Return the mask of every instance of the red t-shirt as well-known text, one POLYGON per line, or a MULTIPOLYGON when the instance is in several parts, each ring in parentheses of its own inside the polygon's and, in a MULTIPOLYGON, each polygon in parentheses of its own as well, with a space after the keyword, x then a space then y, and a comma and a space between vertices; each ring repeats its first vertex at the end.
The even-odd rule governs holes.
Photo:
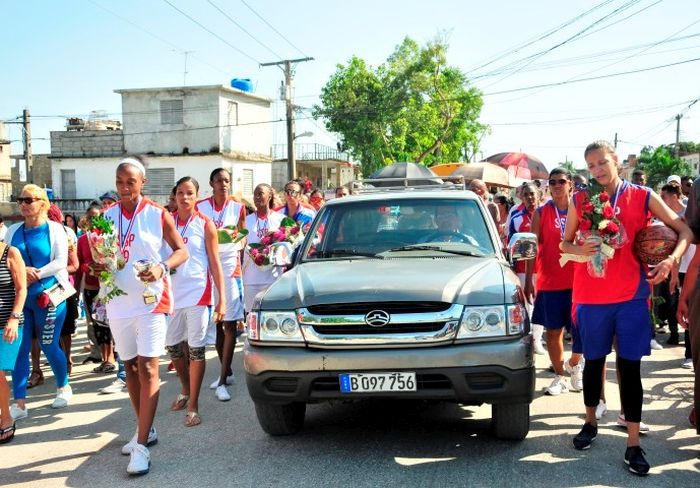
MULTIPOLYGON (((609 304, 625 302, 635 297, 643 279, 646 271, 634 252, 634 243, 637 233, 647 225, 649 206, 650 193, 649 189, 623 181, 618 191, 617 203, 615 207, 616 216, 621 223, 627 236, 627 242, 621 249, 616 249, 613 258, 607 261, 606 275, 603 279, 590 276, 587 269, 587 263, 575 263, 574 270, 573 302, 577 304, 609 304)), ((574 196, 574 200, 578 218, 582 220, 582 205, 586 197, 586 192, 577 192, 574 196)), ((615 195, 611 195, 611 206, 616 201, 615 195)))
POLYGON ((568 262, 563 268, 558 264, 561 253, 559 246, 563 238, 567 215, 567 210, 560 212, 556 207, 553 201, 549 202, 536 210, 539 216, 538 252, 535 264, 535 271, 537 279, 536 286, 537 291, 571 290, 573 286, 574 267, 572 262, 568 262))

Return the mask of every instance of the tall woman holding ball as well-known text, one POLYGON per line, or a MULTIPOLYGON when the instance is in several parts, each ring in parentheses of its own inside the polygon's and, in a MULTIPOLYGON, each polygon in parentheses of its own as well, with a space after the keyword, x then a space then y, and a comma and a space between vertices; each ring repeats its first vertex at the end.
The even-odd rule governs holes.
MULTIPOLYGON (((602 386, 602 373, 607 354, 611 352, 614 338, 616 338, 622 407, 626 415, 628 436, 624 460, 633 474, 646 475, 650 469, 640 445, 639 436, 643 395, 640 368, 641 358, 650 354, 651 329, 648 305, 651 285, 661 282, 668 276, 683 254, 691 238, 690 230, 681 218, 666 206, 658 195, 648 188, 634 185, 620 179, 618 157, 612 145, 605 141, 596 141, 586 147, 584 157, 592 177, 606 191, 614 213, 628 239, 607 262, 605 277, 596 277, 588 271, 587 263, 576 263, 574 271, 573 301, 586 361, 583 376, 584 400, 586 411, 586 420, 581 432, 573 439, 574 447, 581 450, 590 448, 597 434, 596 410, 602 386), (680 235, 673 252, 649 273, 633 251, 636 236, 647 224, 649 211, 680 235)), ((590 240, 575 244, 576 235, 583 220, 586 192, 577 192, 573 197, 568 213, 565 233, 561 248, 564 253, 592 257, 600 253, 600 244, 590 240)))

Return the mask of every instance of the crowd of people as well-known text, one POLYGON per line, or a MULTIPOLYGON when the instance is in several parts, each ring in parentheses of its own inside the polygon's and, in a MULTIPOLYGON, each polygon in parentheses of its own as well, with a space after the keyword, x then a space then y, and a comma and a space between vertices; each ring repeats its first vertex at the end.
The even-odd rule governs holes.
MULTIPOLYGON (((170 404, 171 411, 184 411, 184 427, 200 425, 199 399, 205 374, 205 346, 214 344, 219 359, 217 377, 209 386, 219 401, 231 400, 228 388, 235 378, 231 367, 235 346, 255 296, 280 277, 280 267, 258 267, 243 249, 279 229, 286 217, 305 227, 325 203, 326 195, 303 180, 288 181, 280 195, 266 182, 255 186, 252 203, 232 196, 232 174, 220 167, 210 174, 211 197, 200 199, 200 185, 192 176, 178 179, 166 208, 157 204, 143 194, 147 174, 144 160, 132 155, 122 160, 115 171, 116 192, 107 192, 80 217, 63 214, 36 185, 26 185, 18 199, 22 220, 6 229, 0 253, 0 444, 13 440, 17 421, 29 415, 27 389, 44 382, 39 359, 42 350, 53 372, 57 392, 51 408, 63 408, 71 403, 71 340, 83 301, 87 326, 87 360, 97 364, 93 372, 116 374, 114 382, 100 391, 105 394, 128 390, 138 429, 120 451, 130 457, 126 472, 135 475, 150 471, 150 446, 158 441, 154 421, 159 394, 159 358, 167 352, 180 383, 180 391, 170 404), (100 304, 98 275, 108 268, 94 260, 85 226, 102 215, 114 224, 124 265, 113 271, 114 283, 124 293, 100 304), (6 373, 12 372, 12 405, 6 373)), ((642 388, 640 362, 657 345, 649 311, 650 289, 669 297, 666 308, 659 312, 670 328, 669 345, 682 340, 678 324, 685 328, 698 317, 697 277, 700 260, 690 243, 700 235, 699 191, 690 178, 670 177, 659 196, 635 175, 632 183, 621 178, 617 154, 609 143, 598 141, 585 148, 585 160, 592 179, 605 190, 627 238, 608 261, 605 277, 591 275, 585 262, 600 252, 601 242, 576 239, 585 223, 586 180, 559 167, 550 172, 546 186, 529 182, 516 189, 517 206, 507 194, 491 195, 485 182, 473 179, 468 188, 482 199, 497 228, 505 248, 513 234, 532 231, 540 242, 536 260, 514 265, 531 313, 533 352, 549 355, 554 378, 544 392, 550 396, 582 390, 586 422, 572 441, 576 449, 589 449, 597 435, 597 422, 607 411, 604 386, 606 357, 614 348, 622 410, 617 422, 629 433, 624 458, 631 471, 644 476, 649 469, 638 435, 649 428, 642 421, 642 388), (651 270, 642 265, 633 250, 634 238, 653 218, 675 230, 679 240, 670 255, 651 270), (562 253, 574 256, 573 262, 560 264, 562 253), (571 355, 565 359, 565 340, 571 340, 571 355)), ((685 331, 686 364, 699 370, 700 322, 685 331)), ((346 186, 336 188, 334 198, 344 198, 353 193, 346 186)))

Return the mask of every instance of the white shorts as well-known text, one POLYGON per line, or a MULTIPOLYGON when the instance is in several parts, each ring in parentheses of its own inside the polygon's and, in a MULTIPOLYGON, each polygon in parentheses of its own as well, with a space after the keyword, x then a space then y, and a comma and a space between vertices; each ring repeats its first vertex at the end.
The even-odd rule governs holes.
POLYGON ((170 318, 167 329, 165 343, 168 346, 173 346, 184 341, 191 347, 204 347, 206 344, 206 338, 209 319, 209 310, 207 306, 196 305, 176 310, 174 314, 170 318))
MULTIPOLYGON (((225 289, 226 309, 223 321, 233 321, 244 320, 243 299, 243 287, 241 278, 225 278, 225 289)), ((215 304, 218 303, 218 294, 215 292, 215 304)))
POLYGON ((248 313, 252 310, 255 297, 258 293, 266 290, 271 284, 252 284, 248 285, 244 285, 244 302, 245 312, 248 313))
POLYGON ((110 318, 109 322, 111 331, 115 344, 115 348, 122 360, 127 361, 138 356, 150 358, 158 357, 164 354, 165 338, 167 326, 166 314, 149 314, 126 318, 110 318))

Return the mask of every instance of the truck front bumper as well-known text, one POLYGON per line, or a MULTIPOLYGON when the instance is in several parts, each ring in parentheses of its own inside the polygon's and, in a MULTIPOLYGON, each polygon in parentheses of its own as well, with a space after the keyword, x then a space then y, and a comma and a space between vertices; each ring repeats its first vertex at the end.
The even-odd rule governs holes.
POLYGON ((535 373, 528 336, 505 341, 474 343, 436 347, 393 349, 353 349, 339 350, 280 347, 259 347, 247 343, 244 354, 247 386, 253 401, 280 404, 299 402, 310 403, 335 399, 392 398, 447 400, 466 404, 497 403, 530 403, 534 396, 535 373), (408 392, 341 393, 340 388, 339 373, 374 373, 378 372, 416 372, 417 390, 408 392))

